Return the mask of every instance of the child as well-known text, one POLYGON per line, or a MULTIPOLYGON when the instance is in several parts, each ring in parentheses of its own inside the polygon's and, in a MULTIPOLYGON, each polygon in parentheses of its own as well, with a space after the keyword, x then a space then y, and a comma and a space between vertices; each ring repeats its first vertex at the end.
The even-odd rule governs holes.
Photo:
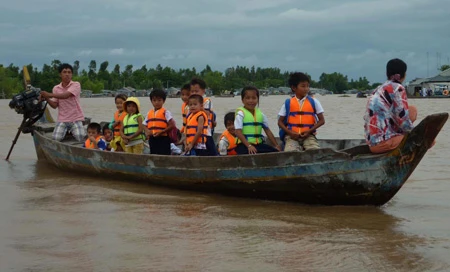
POLYGON ((260 110, 257 106, 259 102, 259 91, 256 87, 248 86, 242 89, 241 96, 244 107, 237 108, 234 125, 235 127, 235 133, 238 139, 238 143, 236 149, 237 154, 247 154, 266 153, 280 151, 281 149, 269 127, 267 118, 260 110), (263 136, 261 133, 263 129, 271 142, 275 148, 263 143, 263 136))
POLYGON ((190 84, 184 84, 181 90, 181 98, 183 102, 181 107, 182 119, 183 122, 182 127, 180 130, 181 133, 184 133, 185 128, 186 124, 186 119, 189 112, 188 99, 190 95, 190 84))
POLYGON ((321 127, 325 122, 323 113, 324 111, 319 101, 315 98, 308 96, 310 80, 306 74, 298 72, 290 75, 288 83, 295 96, 286 100, 282 106, 279 113, 278 125, 282 131, 280 135, 281 140, 285 142, 284 151, 300 151, 319 148, 318 140, 315 136, 317 128, 321 127))
POLYGON ((195 154, 199 156, 206 156, 209 154, 206 148, 206 142, 208 123, 208 118, 206 114, 203 110, 203 105, 204 103, 202 95, 194 94, 190 96, 188 101, 190 113, 187 120, 186 130, 186 136, 185 151, 187 155, 194 149, 195 154))
MULTIPOLYGON (((103 128, 103 136, 105 140, 106 144, 106 149, 107 151, 111 151, 111 145, 110 144, 113 139, 113 133, 111 129, 109 128, 109 124, 105 124, 103 128)), ((114 149, 112 150, 113 152, 114 150, 114 149)))
POLYGON ((123 118, 127 115, 126 111, 124 111, 123 107, 123 103, 127 100, 127 96, 124 94, 117 94, 115 97, 115 102, 117 110, 114 115, 113 119, 109 125, 110 129, 114 130, 114 137, 110 144, 111 148, 113 148, 115 152, 116 151, 120 151, 118 152, 124 151, 125 147, 125 143, 122 140, 120 133, 122 126, 123 118))
POLYGON ((90 123, 87 128, 87 131, 88 137, 85 142, 83 146, 84 147, 88 149, 94 149, 105 150, 106 148, 106 143, 102 135, 101 134, 101 128, 100 124, 96 123, 90 123))
POLYGON ((402 141, 405 134, 413 129, 413 123, 417 117, 417 107, 408 104, 407 95, 405 88, 402 84, 406 77, 407 66, 405 62, 399 59, 391 59, 386 66, 386 71, 387 81, 375 89, 370 97, 366 106, 366 112, 364 116, 365 125, 364 126, 366 143, 368 144, 372 153, 383 153, 396 149, 402 141))
POLYGON ((223 156, 226 155, 237 155, 236 150, 236 141, 237 141, 236 137, 234 124, 235 118, 235 113, 233 112, 228 112, 224 117, 224 124, 226 129, 222 134, 220 137, 219 144, 219 154, 223 156))
POLYGON ((190 83, 190 91, 191 95, 193 94, 197 94, 203 97, 203 110, 206 112, 208 120, 207 137, 206 144, 209 156, 217 156, 218 154, 214 142, 212 135, 212 131, 216 124, 214 120, 214 114, 212 110, 212 100, 206 97, 206 82, 198 78, 193 78, 190 83))
POLYGON ((144 137, 142 133, 144 129, 143 121, 143 117, 140 113, 140 103, 138 99, 134 97, 129 97, 123 104, 124 109, 127 113, 123 120, 122 125, 120 132, 122 139, 125 144, 125 152, 129 153, 138 154, 142 154, 144 149, 144 137))
POLYGON ((174 128, 174 124, 172 116, 170 112, 163 107, 164 103, 166 99, 166 94, 163 90, 159 89, 154 89, 150 94, 150 99, 154 109, 150 110, 147 115, 143 123, 147 137, 149 137, 150 154, 171 155, 170 139, 167 133, 174 128))

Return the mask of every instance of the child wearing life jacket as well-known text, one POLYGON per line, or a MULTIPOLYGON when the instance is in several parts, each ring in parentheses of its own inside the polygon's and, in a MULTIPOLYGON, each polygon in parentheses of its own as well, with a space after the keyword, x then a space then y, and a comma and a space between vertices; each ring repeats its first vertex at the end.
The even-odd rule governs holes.
POLYGON ((180 145, 184 143, 185 135, 185 129, 187 118, 188 113, 189 115, 189 110, 188 99, 190 95, 190 85, 189 83, 182 86, 181 90, 181 94, 182 104, 181 108, 182 118, 182 126, 180 130, 181 136, 180 141, 176 144, 180 145))
POLYGON ((106 148, 106 143, 102 135, 101 134, 101 128, 100 124, 93 122, 95 123, 90 123, 87 128, 87 131, 88 137, 85 142, 83 146, 84 147, 88 149, 94 149, 105 150, 106 148))
POLYGON ((213 131, 216 124, 214 117, 212 102, 210 98, 206 97, 206 82, 201 79, 197 78, 193 78, 190 83, 190 91, 191 95, 193 94, 197 94, 203 97, 203 109, 207 115, 208 120, 207 135, 206 145, 209 156, 217 156, 218 154, 212 135, 212 131, 213 131))
POLYGON ((300 151, 320 148, 316 137, 316 130, 323 125, 325 121, 323 113, 324 111, 319 101, 315 98, 308 96, 310 80, 306 74, 298 72, 290 75, 288 83, 295 96, 286 100, 282 106, 279 113, 278 125, 280 128, 280 137, 285 143, 284 151, 300 151))
POLYGON ((122 139, 125 144, 125 152, 129 153, 138 154, 142 154, 144 149, 144 140, 145 138, 143 134, 144 128, 143 122, 144 118, 140 112, 140 103, 138 99, 134 97, 129 97, 123 104, 123 108, 127 113, 122 122, 122 126, 120 132, 122 139))
POLYGON ((159 89, 154 89, 150 94, 150 98, 153 108, 148 113, 143 123, 146 135, 149 139, 150 153, 152 154, 167 155, 171 155, 171 142, 168 133, 170 131, 174 128, 174 124, 172 114, 167 110, 163 106, 166 99, 166 94, 163 90, 159 89))
POLYGON ((238 155, 246 154, 267 153, 280 151, 281 149, 276 140, 268 125, 268 120, 258 107, 259 101, 259 91, 256 87, 248 86, 242 89, 241 96, 244 106, 237 109, 235 116, 234 127, 235 125, 235 132, 238 139, 238 143, 236 149, 238 155), (263 130, 274 147, 263 143, 263 139, 262 130, 263 130))
POLYGON ((109 124, 105 124, 102 130, 102 131, 104 139, 106 143, 106 149, 107 151, 111 151, 111 146, 110 144, 113 139, 113 133, 111 129, 109 128, 109 124))
POLYGON ((237 155, 236 151, 237 141, 234 124, 235 118, 235 113, 233 112, 228 112, 224 117, 224 124, 226 129, 222 134, 219 139, 218 149, 219 153, 221 156, 230 155, 237 155))
POLYGON ((209 154, 206 147, 207 135, 208 122, 208 118, 206 114, 203 110, 203 105, 204 103, 202 95, 194 94, 189 97, 188 103, 190 112, 187 119, 187 122, 185 131, 186 135, 185 146, 185 150, 186 154, 191 154, 192 149, 197 156, 208 156, 209 154))
POLYGON ((123 108, 123 103, 127 100, 127 96, 124 94, 117 94, 115 97, 115 102, 117 110, 114 115, 113 119, 109 125, 110 126, 108 127, 114 131, 114 137, 110 144, 114 151, 124 151, 125 147, 125 143, 122 140, 121 136, 120 131, 122 127, 123 118, 125 117, 127 113, 123 108))

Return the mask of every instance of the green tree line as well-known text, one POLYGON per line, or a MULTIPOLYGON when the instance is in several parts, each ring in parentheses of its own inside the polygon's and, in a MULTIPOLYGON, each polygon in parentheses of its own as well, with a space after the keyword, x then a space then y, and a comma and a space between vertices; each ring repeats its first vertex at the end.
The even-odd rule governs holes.
MULTIPOLYGON (((108 61, 103 61, 99 66, 95 60, 91 60, 87 69, 80 70, 80 63, 77 59, 73 64, 73 80, 79 81, 84 90, 92 90, 95 94, 104 89, 109 90, 116 90, 128 86, 138 89, 144 89, 174 87, 179 87, 188 82, 194 77, 199 77, 205 80, 208 86, 216 94, 224 90, 240 89, 247 85, 253 85, 261 89, 286 86, 290 72, 286 71, 282 72, 279 68, 268 68, 239 66, 227 68, 224 72, 212 70, 208 64, 201 72, 193 68, 188 68, 176 70, 170 67, 163 67, 159 64, 153 68, 149 68, 145 65, 137 69, 130 64, 123 67, 117 64, 110 66, 108 61)), ((380 83, 370 84, 366 77, 348 80, 348 76, 335 72, 330 74, 322 73, 318 81, 311 80, 311 87, 327 89, 336 93, 341 93, 345 90, 353 89, 364 90, 373 88, 380 83)), ((61 60, 54 60, 49 64, 44 64, 41 70, 31 64, 27 65, 32 85, 46 91, 50 91, 60 80, 57 67, 61 64, 61 60)), ((6 66, 0 64, 0 94, 5 94, 7 98, 23 90, 23 70, 13 64, 6 66)))

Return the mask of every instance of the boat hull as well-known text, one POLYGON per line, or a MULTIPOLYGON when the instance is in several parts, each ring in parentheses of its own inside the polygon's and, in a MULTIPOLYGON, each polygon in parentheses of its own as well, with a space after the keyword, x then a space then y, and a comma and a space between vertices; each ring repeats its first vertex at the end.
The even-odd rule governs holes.
POLYGON ((396 150, 386 154, 376 155, 355 150, 364 148, 364 146, 338 151, 327 148, 302 152, 286 152, 252 155, 217 157, 201 157, 146 155, 140 155, 92 150, 51 140, 46 134, 37 130, 33 133, 34 141, 38 157, 61 169, 84 174, 108 176, 125 181, 135 181, 174 188, 260 199, 327 205, 382 205, 391 199, 402 186, 418 164, 448 118, 448 113, 428 117, 409 134, 396 150))

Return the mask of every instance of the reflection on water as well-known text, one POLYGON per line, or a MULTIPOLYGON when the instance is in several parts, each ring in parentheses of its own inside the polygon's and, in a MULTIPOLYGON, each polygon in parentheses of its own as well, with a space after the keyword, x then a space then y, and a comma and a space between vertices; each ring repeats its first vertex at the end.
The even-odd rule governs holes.
MULTIPOLYGON (((405 186, 393 200, 382 208, 364 207, 321 207, 242 199, 174 190, 114 180, 109 177, 95 178, 61 171, 42 162, 36 163, 31 138, 27 135, 22 135, 9 163, 0 162, 0 271, 239 271, 441 271, 450 270, 448 255, 450 235, 448 231, 450 212, 447 196, 450 191, 448 173, 449 143, 443 139, 449 136, 448 124, 439 137, 436 146, 426 156, 405 186)), ((342 98, 327 96, 319 97, 325 109, 327 122, 318 137, 329 138, 361 138, 362 115, 357 116, 364 106, 364 99, 342 98), (341 106, 346 103, 356 114, 348 114, 341 106)), ((1 113, 8 116, 6 124, 0 128, 0 138, 4 143, 0 148, 1 155, 6 154, 20 119, 13 112, 0 108, 1 113)), ((113 103, 107 99, 84 99, 87 114, 98 120, 109 120, 105 113, 113 112, 113 103)), ((261 101, 262 110, 268 115, 276 114, 284 98, 268 96, 261 101)), ((239 102, 238 98, 214 99, 220 116, 239 102)), ((432 106, 417 100, 419 110, 448 109, 438 101, 432 106)), ((174 114, 179 114, 178 100, 168 99, 168 105, 174 114)), ((145 105, 147 99, 142 97, 141 102, 145 105)), ((218 131, 223 129, 220 119, 218 131)))

